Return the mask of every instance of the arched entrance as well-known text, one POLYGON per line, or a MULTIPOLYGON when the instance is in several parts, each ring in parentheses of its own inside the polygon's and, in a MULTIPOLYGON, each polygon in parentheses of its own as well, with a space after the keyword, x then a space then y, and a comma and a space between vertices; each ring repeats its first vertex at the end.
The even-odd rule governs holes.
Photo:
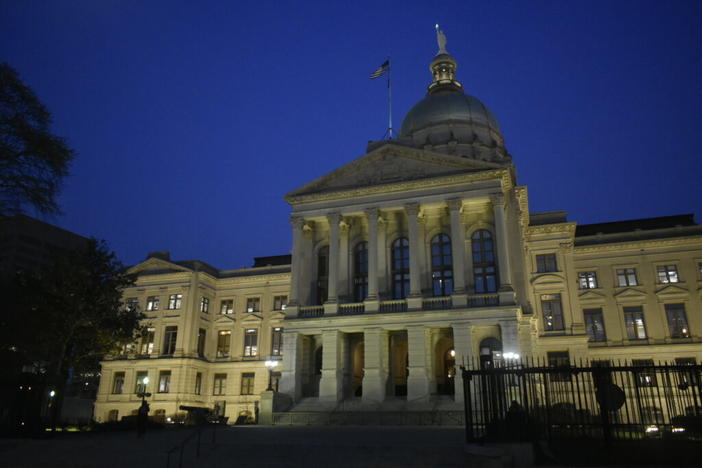
POLYGON ((502 342, 496 338, 490 337, 482 340, 479 347, 481 368, 490 368, 501 365, 502 360, 502 342))
POLYGON ((446 395, 454 395, 454 381, 456 372, 455 363, 455 352, 453 340, 452 336, 445 336, 438 339, 435 346, 435 370, 436 390, 437 394, 446 395))

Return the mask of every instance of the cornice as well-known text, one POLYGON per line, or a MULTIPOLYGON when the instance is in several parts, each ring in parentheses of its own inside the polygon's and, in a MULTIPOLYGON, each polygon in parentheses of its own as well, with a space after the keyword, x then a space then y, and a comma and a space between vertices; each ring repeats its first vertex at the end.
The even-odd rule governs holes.
POLYGON ((540 234, 563 233, 567 233, 571 235, 575 235, 576 226, 576 222, 569 222, 565 223, 559 223, 549 224, 534 226, 527 226, 527 232, 529 235, 540 234))
POLYGON ((659 239, 651 239, 635 241, 621 242, 613 242, 602 244, 594 244, 583 246, 577 246, 577 239, 574 249, 574 253, 614 250, 619 250, 629 248, 633 248, 634 249, 644 247, 668 246, 683 245, 689 243, 699 243, 702 249, 702 238, 697 236, 693 237, 686 237, 659 239))
POLYGON ((356 189, 316 193, 286 197, 287 202, 293 205, 308 202, 351 199, 369 195, 393 193, 416 189, 479 182, 489 180, 500 180, 503 191, 512 187, 511 178, 507 169, 495 169, 471 173, 426 179, 422 179, 357 188, 356 189))

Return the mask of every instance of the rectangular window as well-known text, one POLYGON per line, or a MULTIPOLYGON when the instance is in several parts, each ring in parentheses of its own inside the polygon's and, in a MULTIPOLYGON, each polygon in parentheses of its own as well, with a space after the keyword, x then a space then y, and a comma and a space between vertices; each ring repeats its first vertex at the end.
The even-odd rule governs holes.
POLYGON ((662 265, 657 267, 657 274, 659 283, 675 283, 679 282, 679 278, 676 265, 662 265))
POLYGON ((578 272, 579 289, 593 289, 598 287, 596 272, 578 272))
POLYGON ((251 298, 247 298, 247 302, 246 311, 249 312, 259 312, 260 310, 260 298, 258 297, 249 297, 251 298))
POLYGON ((140 355, 150 355, 153 353, 154 343, 155 328, 149 326, 145 331, 141 338, 140 350, 140 355))
POLYGON ((274 390, 276 392, 280 391, 279 390, 279 385, 281 378, 281 372, 272 372, 271 375, 271 386, 274 390))
POLYGON ((272 341, 271 356, 282 356, 283 336, 283 329, 279 327, 272 328, 272 336, 271 343, 272 341))
POLYGON ((202 385, 202 375, 201 371, 196 373, 195 381, 194 394, 199 395, 201 395, 202 385))
POLYGON ((173 310, 180 309, 182 305, 182 299, 183 295, 181 294, 171 294, 169 297, 168 309, 173 310))
POLYGON ((273 310, 285 310, 287 305, 287 296, 275 296, 274 299, 274 305, 273 310))
POLYGON ((135 312, 138 308, 138 298, 127 298, 125 302, 125 309, 131 312, 135 312))
POLYGON ((679 304, 665 304, 666 316, 671 338, 689 338, 690 334, 686 318, 684 304, 679 304))
POLYGON ((171 371, 160 371, 159 378, 158 393, 169 393, 170 389, 171 371))
POLYGON ((165 328, 163 348, 163 355, 173 355, 176 347, 177 333, 177 326, 166 326, 165 328))
POLYGON ((625 325, 627 332, 627 339, 632 340, 646 339, 647 336, 642 306, 631 306, 622 308, 624 311, 625 325))
POLYGON ((159 309, 160 304, 160 300, 159 296, 149 296, 147 299, 147 303, 146 310, 149 311, 158 311, 159 309))
POLYGON ((254 395, 254 383, 255 373, 243 373, 241 380, 241 395, 254 395))
POLYGON ((220 314, 231 314, 233 313, 233 309, 234 301, 232 300, 222 300, 221 303, 220 310, 220 314))
POLYGON ((230 356, 231 330, 220 330, 218 333, 217 347, 217 351, 216 358, 227 358, 230 356))
POLYGON ((209 298, 203 297, 201 297, 200 306, 200 312, 203 313, 208 313, 209 311, 209 298))
POLYGON ((201 328, 200 328, 198 333, 197 352, 199 357, 204 357, 205 355, 206 334, 206 330, 201 328))
POLYGON ((617 269, 617 285, 621 287, 632 286, 637 286, 638 282, 635 268, 627 268, 623 269, 617 269))
POLYGON ((699 279, 702 280, 702 262, 700 262, 699 261, 698 266, 699 279))
POLYGON ((147 384, 144 383, 144 379, 148 376, 148 371, 139 371, 136 373, 135 388, 135 394, 147 393, 147 384))
MULTIPOLYGON (((657 381, 654 369, 643 369, 635 371, 636 379, 637 386, 642 387, 653 387, 657 386, 657 381)), ((642 367, 653 366, 654 364, 652 359, 642 359, 638 360, 632 360, 632 366, 637 367, 642 367)))
MULTIPOLYGON (((568 369, 570 368, 569 354, 566 350, 565 352, 548 352, 547 355, 548 359, 549 367, 568 369)), ((553 382, 568 382, 571 380, 571 376, 570 372, 566 371, 561 373, 550 373, 550 380, 553 382)))
POLYGON ((125 377, 125 372, 115 372, 113 377, 112 394, 122 394, 123 392, 125 377))
POLYGON ((564 324, 561 300, 561 294, 543 294, 541 297, 541 301, 543 314, 544 326, 544 331, 557 331, 564 330, 564 324))
POLYGON ((606 342, 606 335, 604 325, 602 309, 599 308, 595 309, 584 309, 584 315, 586 330, 589 336, 589 342, 606 342))
POLYGON ((226 394, 226 387, 227 373, 219 373, 214 375, 213 394, 218 396, 226 394))
POLYGON ((556 254, 550 253, 552 254, 542 254, 536 255, 537 272, 541 273, 546 272, 553 272, 558 271, 557 268, 556 254))
POLYGON ((246 329, 244 339, 244 357, 256 357, 258 353, 257 350, 257 337, 258 331, 255 329, 246 329))

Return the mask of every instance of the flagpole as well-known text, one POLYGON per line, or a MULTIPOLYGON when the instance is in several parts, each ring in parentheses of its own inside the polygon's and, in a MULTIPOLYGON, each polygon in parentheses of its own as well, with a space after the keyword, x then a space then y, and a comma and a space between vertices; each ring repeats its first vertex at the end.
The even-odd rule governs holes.
POLYGON ((388 139, 392 139, 393 134, 392 119, 392 108, 391 75, 391 71, 392 67, 390 59, 390 56, 388 56, 388 116, 389 120, 388 133, 388 139))

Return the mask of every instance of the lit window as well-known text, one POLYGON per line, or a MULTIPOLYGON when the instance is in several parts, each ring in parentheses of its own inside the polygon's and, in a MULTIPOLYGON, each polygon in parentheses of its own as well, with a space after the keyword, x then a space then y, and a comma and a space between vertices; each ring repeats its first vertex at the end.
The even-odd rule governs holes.
POLYGON ((159 310, 160 304, 160 300, 159 296, 150 296, 147 299, 146 311, 155 311, 159 310))
POLYGON ((194 394, 199 395, 201 394, 202 386, 202 373, 197 371, 195 379, 194 394))
POLYGON ((258 331, 255 329, 246 329, 244 339, 244 357, 254 357, 258 355, 257 348, 257 339, 258 331))
POLYGON ((450 237, 445 234, 440 234, 431 239, 431 255, 432 277, 433 294, 435 297, 452 295, 453 290, 453 274, 452 263, 451 242, 450 237))
POLYGON ((642 359, 640 360, 632 360, 632 366, 636 367, 640 367, 644 369, 642 369, 635 371, 636 379, 637 386, 642 387, 653 387, 657 386, 657 381, 655 371, 652 367, 655 365, 652 359, 642 359))
POLYGON ((255 373, 243 373, 241 380, 241 395, 254 395, 254 385, 255 373))
POLYGON ((549 254, 542 254, 536 255, 537 272, 541 273, 548 272, 554 272, 558 271, 557 267, 556 254, 553 253, 549 254))
POLYGON ((698 265, 699 276, 702 281, 702 262, 699 262, 698 265))
POLYGON ((227 373, 219 373, 214 375, 213 395, 226 395, 226 387, 227 373))
POLYGON ((169 296, 169 301, 168 308, 169 310, 173 310, 180 309, 182 304, 182 299, 183 295, 181 294, 173 294, 169 296))
POLYGON ((227 358, 230 356, 231 330, 221 330, 218 332, 217 349, 217 358, 227 358))
POLYGON ((282 356, 283 334, 283 328, 277 327, 272 329, 272 343, 271 356, 282 356))
POLYGON ((171 371, 160 371, 159 378, 158 393, 169 393, 170 389, 171 371))
POLYGON ((617 269, 617 282, 618 286, 637 286, 638 282, 636 274, 636 268, 627 268, 623 269, 617 269))
POLYGON ((543 294, 541 297, 541 301, 543 314, 544 328, 545 331, 559 331, 564 330, 564 324, 561 300, 561 294, 543 294))
POLYGON ((287 296, 275 296, 274 299, 274 305, 273 310, 285 310, 287 305, 287 296))
POLYGON ((141 338, 140 351, 140 355, 148 355, 153 354, 155 329, 152 327, 148 327, 145 331, 141 338))
POLYGON ((679 282, 679 278, 676 265, 664 265, 662 266, 657 266, 657 271, 658 279, 659 283, 675 283, 679 282))
POLYGON ((222 300, 221 303, 220 310, 220 314, 232 314, 233 312, 234 305, 234 301, 232 300, 222 300))
POLYGON ((578 272, 579 289, 593 289, 598 287, 596 272, 578 272))
POLYGON ((489 293, 497 292, 497 280, 494 249, 494 245, 491 233, 486 230, 479 230, 471 235, 471 245, 473 261, 473 269, 476 294, 489 293))
POLYGON ((627 332, 627 336, 629 340, 646 339, 647 336, 642 306, 623 307, 624 312, 625 324, 627 332))
POLYGON ((392 261, 391 265, 392 283, 392 289, 393 299, 403 299, 407 297, 409 293, 410 274, 409 259, 409 241, 405 238, 399 238, 394 241, 392 245, 392 261))
POLYGON ((665 308, 669 330, 670 332, 671 338, 689 338, 690 334, 686 318, 684 304, 665 304, 665 308))
POLYGON ((138 302, 138 298, 127 298, 125 302, 125 306, 126 310, 130 312, 134 312, 137 311, 139 303, 138 302))
POLYGON ((247 298, 247 302, 246 311, 249 312, 259 312, 260 310, 260 298, 258 297, 249 297, 251 298, 247 298))
POLYGON ((209 298, 203 297, 202 296, 200 303, 200 312, 203 313, 208 313, 209 311, 209 298))
POLYGON ((173 355, 176 347, 177 333, 177 326, 166 326, 164 336, 163 355, 173 355))
POLYGON ((602 309, 584 309, 584 315, 586 330, 589 337, 589 342, 606 342, 606 337, 602 309))
POLYGON ((198 334, 197 348, 197 352, 199 357, 204 357, 205 355, 206 334, 206 330, 201 328, 200 327, 198 334))
POLYGON ((354 299, 355 302, 362 302, 368 295, 368 243, 364 241, 357 244, 354 249, 354 271, 353 269, 354 299))
POLYGON ((112 394, 122 394, 124 385, 125 377, 125 372, 115 372, 113 378, 112 394))

